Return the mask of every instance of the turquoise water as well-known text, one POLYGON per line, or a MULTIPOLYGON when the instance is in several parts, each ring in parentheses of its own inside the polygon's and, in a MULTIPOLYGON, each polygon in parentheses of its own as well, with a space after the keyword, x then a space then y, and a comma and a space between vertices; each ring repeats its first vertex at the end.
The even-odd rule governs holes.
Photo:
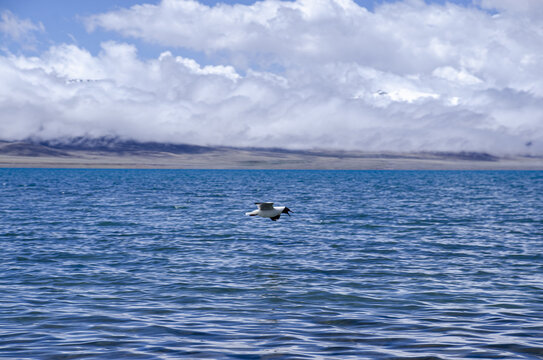
POLYGON ((230 359, 538 359, 543 358, 543 172, 319 171, 72 170, 0 169, 0 357, 16 359, 168 359, 191 358, 230 359), (295 211, 290 218, 284 214, 277 222, 243 215, 254 208, 254 201, 274 201, 295 211))

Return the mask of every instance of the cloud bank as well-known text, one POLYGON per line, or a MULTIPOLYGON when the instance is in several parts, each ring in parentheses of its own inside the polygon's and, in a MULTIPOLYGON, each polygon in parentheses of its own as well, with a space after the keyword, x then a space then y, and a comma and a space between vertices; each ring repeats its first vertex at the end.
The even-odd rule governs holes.
POLYGON ((300 0, 292 2, 267 0, 248 5, 219 5, 211 7, 189 0, 164 0, 158 5, 140 5, 90 17, 85 22, 88 31, 107 30, 126 36, 126 43, 103 41, 101 53, 93 55, 84 48, 60 43, 37 57, 8 54, 0 57, 0 137, 9 140, 28 138, 54 139, 78 136, 116 136, 125 139, 206 145, 352 149, 375 151, 482 151, 500 154, 543 154, 543 31, 540 25, 543 17, 534 1, 482 0, 470 7, 428 4, 418 0, 407 0, 379 5, 371 12, 349 0, 300 0), (157 59, 142 59, 130 38, 164 46, 165 50, 157 59), (177 55, 183 48, 205 53, 214 65, 203 65, 192 59, 177 55))

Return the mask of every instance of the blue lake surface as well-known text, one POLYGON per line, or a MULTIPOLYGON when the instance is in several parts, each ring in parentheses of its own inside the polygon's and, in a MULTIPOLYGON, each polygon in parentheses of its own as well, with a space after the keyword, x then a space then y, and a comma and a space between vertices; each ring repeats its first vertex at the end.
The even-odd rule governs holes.
POLYGON ((237 359, 542 359, 543 353, 543 172, 427 171, 105 170, 0 169, 0 357, 14 359, 169 359, 190 358, 237 359), (254 201, 273 201, 294 211, 291 217, 284 215, 276 222, 243 214, 255 208, 254 201))

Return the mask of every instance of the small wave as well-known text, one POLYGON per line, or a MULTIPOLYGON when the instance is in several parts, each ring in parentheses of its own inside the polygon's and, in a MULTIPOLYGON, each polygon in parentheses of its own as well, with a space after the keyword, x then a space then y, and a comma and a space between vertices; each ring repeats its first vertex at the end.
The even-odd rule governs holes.
POLYGON ((96 226, 101 227, 129 227, 135 226, 138 224, 130 222, 112 221, 100 221, 96 223, 96 226))
POLYGON ((159 209, 168 210, 175 209, 177 210, 182 209, 186 209, 190 207, 186 205, 154 205, 149 207, 151 209, 159 209))

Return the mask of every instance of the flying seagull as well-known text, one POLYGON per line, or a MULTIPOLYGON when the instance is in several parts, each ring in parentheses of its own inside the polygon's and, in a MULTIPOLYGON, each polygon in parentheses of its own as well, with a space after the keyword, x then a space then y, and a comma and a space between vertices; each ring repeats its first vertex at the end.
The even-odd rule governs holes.
POLYGON ((290 216, 289 212, 293 212, 289 208, 285 207, 274 207, 272 202, 266 202, 264 203, 255 203, 258 207, 258 209, 251 212, 247 212, 246 215, 251 216, 257 216, 257 215, 262 217, 269 218, 273 221, 275 221, 280 218, 281 213, 285 213, 290 216))

